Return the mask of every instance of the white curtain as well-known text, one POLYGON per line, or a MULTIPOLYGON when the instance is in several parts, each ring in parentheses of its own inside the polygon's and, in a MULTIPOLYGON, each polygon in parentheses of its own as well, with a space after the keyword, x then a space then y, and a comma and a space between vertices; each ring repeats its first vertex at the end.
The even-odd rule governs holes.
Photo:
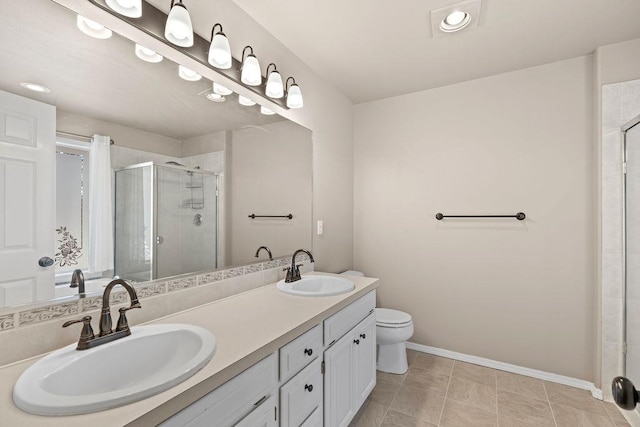
POLYGON ((110 136, 93 135, 90 154, 89 205, 89 256, 88 260, 90 272, 101 272, 114 269, 114 256, 112 202, 112 176, 110 157, 110 136))

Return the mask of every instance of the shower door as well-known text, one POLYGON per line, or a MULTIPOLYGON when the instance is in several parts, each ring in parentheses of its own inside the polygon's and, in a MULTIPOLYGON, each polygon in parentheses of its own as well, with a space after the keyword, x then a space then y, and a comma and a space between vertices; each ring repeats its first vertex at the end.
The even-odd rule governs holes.
POLYGON ((624 217, 625 264, 624 273, 625 277, 624 300, 626 305, 624 323, 626 348, 625 361, 625 376, 635 383, 637 388, 640 383, 640 123, 640 115, 623 127, 625 167, 624 182, 624 204, 625 208, 624 217))
POLYGON ((156 240, 154 262, 154 278, 161 278, 216 268, 217 254, 217 176, 213 173, 177 167, 157 165, 156 176, 157 187, 156 210, 156 240))

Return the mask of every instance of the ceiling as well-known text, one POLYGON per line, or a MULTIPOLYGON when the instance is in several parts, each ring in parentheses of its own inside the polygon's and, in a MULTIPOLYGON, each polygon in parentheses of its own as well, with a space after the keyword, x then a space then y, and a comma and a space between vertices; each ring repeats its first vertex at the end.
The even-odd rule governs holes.
POLYGON ((206 93, 211 90, 212 83, 204 79, 197 82, 188 82, 178 77, 178 65, 166 59, 156 64, 144 62, 135 56, 133 42, 114 33, 112 38, 105 40, 92 38, 80 32, 76 26, 76 14, 51 1, 33 0, 4 2, 0 22, 0 63, 2 67, 0 74, 0 89, 54 105, 59 109, 182 140, 223 130, 235 130, 248 126, 257 126, 282 120, 278 115, 268 116, 260 114, 258 106, 245 107, 238 104, 235 94, 224 103, 215 103, 206 99, 206 93), (41 94, 24 89, 18 83, 28 81, 45 85, 51 89, 51 93, 41 94))
MULTIPOLYGON (((482 0, 482 9, 478 27, 436 38, 431 36, 430 11, 458 2, 454 0, 410 0, 394 1, 372 0, 280 0, 276 2, 260 0, 233 0, 292 51, 320 76, 331 83, 355 103, 360 103, 442 86, 589 54, 598 47, 640 37, 640 0, 482 0)), ((192 0, 188 6, 193 13, 201 6, 192 0)))

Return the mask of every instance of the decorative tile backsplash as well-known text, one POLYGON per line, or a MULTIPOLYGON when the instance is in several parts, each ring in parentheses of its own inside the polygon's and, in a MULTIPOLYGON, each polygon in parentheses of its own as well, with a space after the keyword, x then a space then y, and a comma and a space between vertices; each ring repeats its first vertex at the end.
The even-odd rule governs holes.
MULTIPOLYGON (((289 266, 291 258, 287 257, 261 263, 193 275, 187 275, 167 280, 159 280, 136 286, 136 290, 139 299, 143 299, 182 290, 214 283, 227 279, 260 272, 272 269, 279 269, 283 266, 289 266)), ((73 301, 43 305, 29 309, 25 309, 17 313, 8 313, 0 316, 0 331, 7 330, 50 320, 78 314, 102 308, 102 295, 94 296, 73 301)), ((115 288, 110 296, 110 304, 115 305, 129 301, 128 293, 123 289, 115 288)), ((297 259, 308 263, 309 258, 304 254, 297 259)))

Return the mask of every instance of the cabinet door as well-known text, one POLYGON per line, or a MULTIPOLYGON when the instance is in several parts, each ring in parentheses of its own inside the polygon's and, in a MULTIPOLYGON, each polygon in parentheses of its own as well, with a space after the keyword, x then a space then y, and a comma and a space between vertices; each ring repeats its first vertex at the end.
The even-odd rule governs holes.
POLYGON ((353 336, 356 344, 354 369, 355 381, 355 398, 356 410, 361 406, 376 384, 376 336, 375 315, 373 312, 355 328, 353 336))
POLYGON ((264 402, 257 408, 234 426, 237 427, 278 427, 277 416, 276 418, 277 410, 277 400, 275 396, 272 396, 264 402))
POLYGON ((324 402, 324 413, 325 425, 332 427, 347 426, 355 414, 354 409, 355 408, 354 377, 352 373, 355 348, 356 346, 353 341, 353 333, 348 333, 331 347, 324 353, 325 365, 324 393, 325 397, 324 402))
POLYGON ((302 423, 300 427, 323 427, 323 409, 321 405, 315 409, 307 419, 302 423))
POLYGON ((323 381, 321 369, 321 360, 318 358, 284 385, 280 388, 281 427, 299 427, 303 422, 317 407, 322 405, 323 391, 323 381))

